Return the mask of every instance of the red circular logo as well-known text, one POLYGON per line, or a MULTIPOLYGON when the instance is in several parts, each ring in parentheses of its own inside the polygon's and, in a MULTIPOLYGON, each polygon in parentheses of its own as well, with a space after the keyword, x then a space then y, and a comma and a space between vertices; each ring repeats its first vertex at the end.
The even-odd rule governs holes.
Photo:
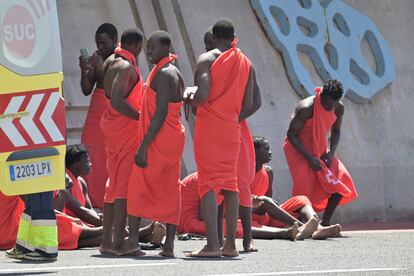
POLYGON ((2 39, 4 44, 8 50, 15 58, 20 59, 24 59, 28 57, 32 52, 34 48, 36 39, 36 27, 32 16, 27 9, 22 6, 18 5, 14 5, 5 13, 1 27, 2 39))

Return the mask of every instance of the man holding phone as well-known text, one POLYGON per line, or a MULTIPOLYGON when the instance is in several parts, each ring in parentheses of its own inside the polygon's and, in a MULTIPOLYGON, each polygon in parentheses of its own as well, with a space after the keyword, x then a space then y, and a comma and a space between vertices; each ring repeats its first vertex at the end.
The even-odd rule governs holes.
POLYGON ((106 150, 102 131, 100 127, 100 122, 102 114, 105 109, 106 103, 103 87, 103 77, 102 70, 104 61, 113 54, 118 42, 118 36, 116 27, 109 23, 104 23, 98 27, 95 36, 95 40, 98 49, 90 57, 86 48, 80 49, 81 55, 79 59, 81 71, 81 84, 82 92, 86 97, 92 93, 92 96, 87 115, 84 125, 81 138, 81 143, 86 145, 88 149, 89 155, 92 165, 90 174, 86 178, 89 194, 93 207, 102 208, 106 182, 108 178, 108 174, 106 168, 106 150))

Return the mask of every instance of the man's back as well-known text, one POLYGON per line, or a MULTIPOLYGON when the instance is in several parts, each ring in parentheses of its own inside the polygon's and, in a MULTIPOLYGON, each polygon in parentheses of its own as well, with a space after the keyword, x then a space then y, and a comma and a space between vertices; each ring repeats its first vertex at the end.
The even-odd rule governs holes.
POLYGON ((184 86, 183 78, 181 73, 178 68, 174 64, 168 63, 162 68, 157 73, 152 80, 150 85, 152 89, 157 93, 160 88, 161 90, 164 83, 170 84, 169 97, 169 102, 177 103, 182 101, 184 86))
POLYGON ((128 77, 126 85, 125 90, 131 92, 138 80, 138 76, 133 67, 129 62, 115 54, 112 54, 105 62, 103 68, 103 84, 105 92, 105 96, 110 99, 113 92, 113 89, 115 82, 124 81, 128 77))

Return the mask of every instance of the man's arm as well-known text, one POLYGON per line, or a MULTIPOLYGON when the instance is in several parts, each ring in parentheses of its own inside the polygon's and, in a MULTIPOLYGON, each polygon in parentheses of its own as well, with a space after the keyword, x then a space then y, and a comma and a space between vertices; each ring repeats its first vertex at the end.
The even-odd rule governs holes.
POLYGON ((66 203, 67 197, 65 190, 59 190, 58 192, 57 190, 57 195, 52 199, 52 203, 55 210, 62 211, 64 208, 66 203))
POLYGON ((191 106, 196 106, 208 100, 210 86, 211 76, 210 68, 212 63, 212 53, 205 53, 201 55, 198 59, 196 73, 197 71, 196 77, 195 75, 197 85, 198 87, 196 92, 194 95, 194 99, 190 101, 191 106))
POLYGON ((101 219, 96 212, 81 205, 79 201, 69 192, 71 191, 66 190, 67 196, 66 208, 73 212, 75 215, 83 221, 87 223, 91 224, 95 226, 102 226, 102 221, 101 219))
POLYGON ((337 118, 331 129, 330 143, 330 147, 329 151, 328 151, 321 156, 321 159, 324 160, 324 161, 328 168, 329 168, 332 163, 337 147, 339 143, 340 137, 340 133, 343 115, 344 113, 344 106, 342 102, 341 102, 335 110, 335 115, 336 113, 337 118))
POLYGON ((269 166, 265 166, 265 169, 267 173, 268 177, 268 189, 265 195, 266 196, 272 198, 273 192, 272 188, 273 180, 273 169, 269 166))
POLYGON ((85 202, 85 207, 89 209, 92 209, 92 205, 88 194, 88 188, 86 182, 83 178, 79 177, 78 179, 82 186, 82 190, 85 198, 86 204, 85 202))
POLYGON ((313 109, 312 111, 312 106, 303 106, 300 103, 295 112, 293 119, 291 120, 287 134, 287 137, 292 144, 295 148, 308 162, 312 169, 317 171, 323 168, 322 167, 319 161, 319 157, 318 159, 305 149, 302 143, 298 137, 298 133, 302 130, 305 124, 306 120, 308 120, 312 115, 313 109))
POLYGON ((130 82, 134 76, 135 72, 128 62, 122 62, 119 66, 119 70, 114 80, 111 91, 111 96, 110 103, 111 101, 111 106, 121 114, 135 120, 139 120, 139 112, 130 106, 126 99, 129 95, 131 91, 130 90, 130 82))
MULTIPOLYGON (((241 121, 244 119, 249 117, 255 113, 260 107, 262 103, 260 91, 260 89, 257 82, 255 70, 253 66, 251 66, 251 69, 249 77, 249 81, 251 81, 252 81, 252 101, 251 108, 248 110, 242 110, 239 117, 239 121, 241 121), (250 74, 252 78, 251 80, 250 79, 250 74)), ((250 84, 248 83, 246 88, 246 92, 247 94, 247 88, 248 88, 250 84)), ((245 93, 245 96, 246 98, 246 94, 245 93)))
POLYGON ((79 65, 81 69, 81 80, 80 82, 82 93, 86 96, 90 95, 94 86, 96 82, 95 71, 94 67, 91 67, 80 55, 79 60, 79 65))
POLYGON ((153 80, 151 84, 152 88, 156 91, 156 109, 154 114, 152 118, 147 132, 144 137, 142 142, 135 156, 135 163, 140 167, 145 168, 147 165, 147 151, 148 147, 151 143, 159 131, 168 113, 168 106, 170 99, 170 94, 178 89, 178 81, 174 77, 170 70, 166 69, 161 69, 156 75, 153 80))

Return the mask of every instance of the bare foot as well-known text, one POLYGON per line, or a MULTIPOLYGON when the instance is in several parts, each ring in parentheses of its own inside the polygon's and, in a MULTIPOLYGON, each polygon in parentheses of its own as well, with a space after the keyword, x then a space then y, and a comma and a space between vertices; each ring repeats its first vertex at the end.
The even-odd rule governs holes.
POLYGON ((150 243, 161 246, 163 240, 166 235, 166 226, 161 223, 157 222, 154 223, 153 231, 151 236, 150 243))
POLYGON ((292 227, 288 228, 286 234, 287 232, 287 236, 291 241, 295 241, 297 236, 299 232, 299 227, 297 222, 294 222, 294 225, 292 227))
POLYGON ((214 258, 218 258, 222 256, 222 253, 220 249, 216 250, 212 250, 208 248, 207 249, 207 245, 202 248, 202 249, 188 253, 184 254, 188 257, 214 258))
POLYGON ((317 230, 319 223, 318 224, 318 219, 314 217, 313 216, 310 220, 300 227, 299 228, 299 232, 296 237, 297 240, 301 240, 310 238, 315 231, 317 230))
POLYGON ((140 246, 127 240, 126 239, 120 248, 113 249, 113 254, 117 256, 134 255, 139 255, 137 256, 145 255, 145 253, 140 250, 140 246))
POLYGON ((114 254, 113 249, 109 247, 105 247, 105 246, 101 244, 101 245, 99 249, 99 250, 102 255, 109 254, 114 254))
POLYGON ((225 242, 225 238, 220 238, 222 239, 219 238, 220 249, 221 248, 223 247, 225 242))
POLYGON ((230 244, 230 242, 227 242, 227 239, 222 249, 222 255, 226 257, 235 257, 239 256, 239 252, 237 250, 235 246, 235 244, 230 244))
POLYGON ((170 257, 175 258, 175 255, 173 250, 168 250, 170 249, 163 248, 159 253, 160 256, 166 257, 170 257))
POLYGON ((246 253, 253 252, 257 252, 258 250, 258 248, 254 245, 253 240, 249 239, 243 239, 243 244, 244 252, 246 253))
POLYGON ((319 240, 328 238, 339 237, 341 236, 340 232, 341 230, 341 226, 338 224, 334 225, 323 227, 325 226, 320 226, 312 235, 312 239, 319 240))

